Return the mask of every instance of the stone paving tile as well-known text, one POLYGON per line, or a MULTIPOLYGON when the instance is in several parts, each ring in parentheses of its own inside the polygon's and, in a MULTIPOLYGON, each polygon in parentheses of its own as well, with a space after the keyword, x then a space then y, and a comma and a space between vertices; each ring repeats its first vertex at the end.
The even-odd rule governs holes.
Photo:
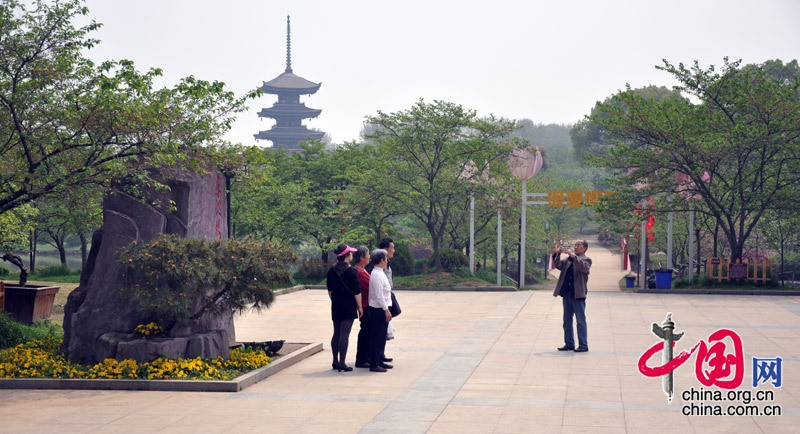
POLYGON ((494 432, 497 424, 485 423, 475 423, 453 422, 444 422, 438 421, 433 424, 427 432, 430 433, 473 433, 477 434, 494 432))

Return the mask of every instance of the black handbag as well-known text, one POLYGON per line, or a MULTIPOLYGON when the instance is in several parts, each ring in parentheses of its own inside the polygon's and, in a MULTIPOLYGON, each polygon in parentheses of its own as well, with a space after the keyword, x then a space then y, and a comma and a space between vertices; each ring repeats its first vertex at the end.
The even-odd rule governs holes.
POLYGON ((391 294, 391 298, 392 304, 389 308, 390 313, 392 317, 396 317, 400 315, 402 311, 395 295, 394 291, 392 291, 391 294))

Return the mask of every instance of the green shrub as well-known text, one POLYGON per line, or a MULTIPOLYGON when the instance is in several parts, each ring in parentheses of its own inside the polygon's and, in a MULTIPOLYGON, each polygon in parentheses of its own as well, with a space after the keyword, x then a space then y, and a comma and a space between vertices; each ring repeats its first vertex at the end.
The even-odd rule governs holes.
MULTIPOLYGON (((440 251, 441 260, 444 271, 451 272, 461 267, 468 267, 469 263, 468 257, 458 250, 447 248, 442 248, 440 251)), ((428 263, 431 269, 435 268, 433 256, 428 263)))
POLYGON ((396 245, 394 256, 391 261, 391 266, 393 274, 399 276, 407 276, 415 274, 415 261, 409 248, 405 244, 396 245))
POLYGON ((49 321, 38 322, 31 325, 23 324, 16 321, 7 313, 0 311, 0 349, 5 348, 10 348, 23 343, 33 340, 42 340, 49 336, 63 338, 63 332, 59 326, 49 321))
MULTIPOLYGON (((783 266, 784 268, 783 272, 788 274, 783 277, 787 278, 791 277, 791 272, 794 271, 796 276, 800 276, 800 253, 791 252, 784 254, 784 262, 783 266)), ((777 255, 772 258, 773 262, 773 272, 776 274, 780 273, 781 261, 780 255, 777 255)))
POLYGON ((8 276, 10 273, 10 271, 4 267, 0 267, 0 276, 8 276))
POLYGON ((333 263, 325 264, 318 257, 313 259, 304 259, 300 262, 297 270, 293 275, 293 279, 296 283, 303 284, 310 284, 315 285, 322 281, 324 281, 327 275, 327 271, 333 263))
POLYGON ((292 280, 287 267, 296 259, 290 249, 270 243, 249 239, 211 240, 183 238, 167 234, 147 244, 135 243, 118 251, 118 259, 126 282, 119 295, 134 303, 143 320, 157 320, 164 325, 179 319, 196 319, 208 312, 230 311, 240 313, 253 308, 257 310, 270 306, 274 299, 273 288, 290 285, 292 280))
POLYGON ((62 276, 55 276, 43 277, 37 274, 32 274, 34 275, 29 276, 29 280, 36 280, 45 281, 51 283, 80 283, 80 274, 73 274, 62 276))
MULTIPOLYGON (((476 277, 489 283, 496 285, 497 281, 496 276, 496 271, 494 270, 481 269, 481 270, 475 272, 475 277, 476 277)), ((506 276, 501 274, 501 286, 516 286, 516 284, 506 276)), ((526 277, 526 283, 530 284, 535 281, 527 279, 534 277, 532 276, 530 277, 526 277)), ((538 281, 540 278, 536 280, 538 281)))
POLYGON ((327 271, 321 271, 318 269, 302 269, 302 268, 293 274, 293 279, 295 283, 302 284, 308 284, 315 285, 325 280, 327 275, 327 271))
POLYGON ((471 274, 468 267, 460 267, 447 271, 453 276, 468 279, 472 279, 476 277, 472 274, 471 274))
POLYGON ((38 268, 34 271, 36 272, 31 274, 36 277, 54 277, 67 276, 76 274, 80 274, 78 270, 71 270, 68 266, 64 265, 54 265, 38 268))

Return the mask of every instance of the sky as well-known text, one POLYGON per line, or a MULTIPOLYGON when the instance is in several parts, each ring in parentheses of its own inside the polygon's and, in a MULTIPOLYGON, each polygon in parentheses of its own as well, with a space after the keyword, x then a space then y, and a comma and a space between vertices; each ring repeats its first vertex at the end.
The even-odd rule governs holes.
MULTIPOLYGON (((306 126, 326 132, 334 143, 358 140, 365 116, 406 110, 419 100, 446 100, 474 110, 481 116, 492 115, 513 119, 530 119, 535 123, 574 124, 590 112, 593 106, 626 86, 676 85, 672 75, 654 68, 665 60, 676 63, 722 66, 724 57, 752 64, 776 58, 787 62, 800 57, 800 1, 792 0, 549 0, 497 0, 491 1, 409 0, 390 2, 371 0, 87 0, 91 18, 104 26, 91 36, 102 41, 86 55, 96 61, 130 59, 143 71, 156 66, 164 70, 162 86, 172 86, 185 76, 221 81, 239 96, 282 74, 286 66, 286 16, 291 15, 291 54, 293 73, 322 85, 316 94, 300 98, 309 107, 323 110, 319 117, 305 121, 306 126)), ((258 118, 257 112, 276 103, 278 97, 266 94, 249 102, 249 110, 239 115, 226 139, 246 145, 271 146, 270 141, 255 141, 252 135, 272 127, 274 120, 258 118)))

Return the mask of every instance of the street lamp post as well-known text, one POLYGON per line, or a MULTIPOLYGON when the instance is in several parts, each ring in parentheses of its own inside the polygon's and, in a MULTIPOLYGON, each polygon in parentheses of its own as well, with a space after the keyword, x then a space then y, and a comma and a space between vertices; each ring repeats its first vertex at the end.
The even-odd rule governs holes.
POLYGON ((521 211, 520 234, 519 273, 519 288, 524 288, 525 280, 525 259, 526 237, 526 219, 527 193, 527 181, 537 174, 543 164, 541 153, 537 148, 534 153, 528 150, 522 149, 516 149, 512 154, 509 160, 509 168, 514 176, 522 181, 522 198, 521 211))
POLYGON ((497 211, 497 241, 496 264, 496 278, 497 286, 501 286, 501 265, 500 267, 501 259, 501 254, 502 228, 502 224, 501 211, 499 208, 497 211))
POLYGON ((474 274, 475 269, 474 252, 474 235, 475 231, 474 226, 474 204, 474 195, 471 191, 470 196, 470 203, 469 207, 470 211, 470 218, 469 229, 470 233, 469 244, 469 261, 470 273, 474 274))

